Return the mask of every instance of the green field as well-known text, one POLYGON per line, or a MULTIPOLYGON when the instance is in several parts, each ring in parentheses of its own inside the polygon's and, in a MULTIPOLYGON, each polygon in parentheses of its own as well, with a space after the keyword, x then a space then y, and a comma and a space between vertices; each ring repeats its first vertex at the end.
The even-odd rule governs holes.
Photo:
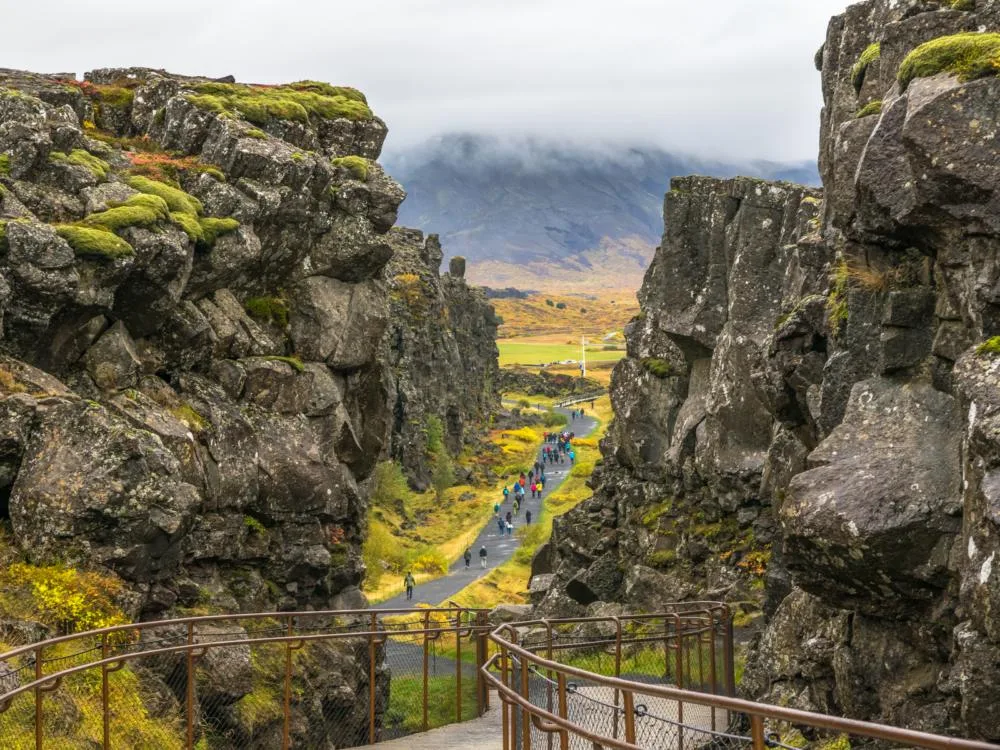
MULTIPOLYGON (((558 362, 566 360, 579 360, 581 356, 580 345, 561 344, 513 339, 497 340, 500 353, 499 362, 501 367, 518 364, 527 365, 558 362)), ((625 351, 605 351, 597 347, 587 347, 587 363, 606 362, 616 362, 624 356, 625 351)))

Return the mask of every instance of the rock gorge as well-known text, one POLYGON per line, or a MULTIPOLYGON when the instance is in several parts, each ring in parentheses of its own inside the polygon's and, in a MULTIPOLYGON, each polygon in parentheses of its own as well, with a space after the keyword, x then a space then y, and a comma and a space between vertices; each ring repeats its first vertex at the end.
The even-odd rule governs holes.
POLYGON ((1000 740, 1000 603, 998 494, 1000 387, 1000 233, 996 203, 998 118, 996 66, 980 54, 1000 33, 1000 3, 866 0, 834 19, 816 60, 823 84, 820 160, 823 194, 785 183, 695 178, 674 180, 664 208, 666 231, 640 293, 642 313, 628 328, 628 356, 614 372, 612 397, 616 413, 594 481, 595 497, 557 521, 551 543, 533 561, 532 595, 542 614, 648 609, 677 596, 759 600, 763 609, 763 628, 753 644, 741 690, 750 697, 797 707, 988 739, 1000 740))
MULTIPOLYGON (((96 70, 83 79, 0 69, 0 516, 25 560, 114 571, 125 583, 125 615, 149 620, 194 612, 362 608, 362 555, 372 471, 379 460, 395 455, 418 481, 425 469, 409 450, 432 414, 447 426, 448 447, 457 452, 497 408, 495 318, 483 295, 467 287, 458 261, 442 280, 437 239, 393 228, 404 191, 376 162, 388 129, 357 90, 308 81, 282 86, 254 86, 137 68, 96 70), (405 289, 406 274, 414 274, 419 290, 405 289)), ((367 738, 367 676, 351 652, 330 647, 304 667, 315 701, 297 706, 293 738, 334 720, 367 738)), ((251 663, 229 664, 225 701, 214 695, 212 722, 237 744, 246 733, 234 704, 253 687, 251 663)))

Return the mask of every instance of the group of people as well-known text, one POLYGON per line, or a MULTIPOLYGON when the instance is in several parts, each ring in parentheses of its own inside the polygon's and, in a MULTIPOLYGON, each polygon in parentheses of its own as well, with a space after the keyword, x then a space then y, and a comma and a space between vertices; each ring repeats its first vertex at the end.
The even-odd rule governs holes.
MULTIPOLYGON (((575 453, 572 447, 572 441, 576 435, 572 432, 552 433, 545 432, 544 437, 545 444, 533 467, 526 472, 521 472, 512 489, 505 485, 502 491, 502 500, 495 503, 493 508, 495 520, 501 536, 513 536, 514 520, 519 517, 527 492, 531 493, 531 499, 541 499, 547 480, 545 470, 547 464, 563 463, 564 455, 572 464, 575 459, 575 453), (512 499, 512 509, 503 514, 503 506, 512 499)), ((407 600, 411 600, 415 583, 411 572, 407 572, 404 581, 407 600)), ((487 568, 488 549, 484 543, 478 552, 481 568, 487 568)), ((466 568, 470 568, 473 557, 471 547, 467 547, 463 555, 466 568)), ((525 524, 530 525, 532 518, 532 510, 525 510, 525 524)), ((583 409, 573 412, 574 418, 583 414, 583 409)))
POLYGON ((575 461, 575 452, 572 447, 572 441, 576 434, 572 432, 563 432, 561 433, 545 433, 545 441, 546 445, 543 447, 541 461, 544 468, 544 463, 555 464, 564 464, 564 459, 568 459, 572 466, 575 461))

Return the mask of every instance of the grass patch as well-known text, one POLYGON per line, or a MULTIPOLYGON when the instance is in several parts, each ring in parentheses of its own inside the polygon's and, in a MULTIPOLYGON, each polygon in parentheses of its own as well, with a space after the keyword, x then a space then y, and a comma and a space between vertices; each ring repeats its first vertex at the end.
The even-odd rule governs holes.
POLYGON ((8 176, 10 173, 10 156, 7 154, 0 154, 0 176, 8 176))
POLYGON ((350 173, 353 179, 363 182, 367 180, 369 176, 370 162, 363 157, 351 155, 330 160, 334 167, 345 170, 350 173))
POLYGON ((256 86, 212 82, 195 85, 193 94, 187 96, 188 101, 200 109, 231 116, 238 116, 258 125, 266 124, 274 120, 288 120, 307 122, 312 118, 329 119, 371 120, 373 115, 360 93, 352 89, 332 87, 314 82, 306 82, 284 86, 256 86))
POLYGON ((914 79, 932 76, 945 72, 957 75, 962 82, 995 75, 1000 71, 1000 33, 962 33, 936 39, 921 45, 908 54, 901 65, 897 77, 901 89, 905 90, 914 79))
MULTIPOLYGON (((428 677, 428 728, 432 729, 450 724, 475 718, 477 709, 476 694, 476 678, 470 674, 463 674, 462 685, 462 715, 460 720, 456 715, 456 681, 454 675, 428 677)), ((393 677, 390 683, 389 703, 385 716, 385 726, 389 729, 403 729, 411 733, 423 731, 423 681, 421 676, 393 677)))
MULTIPOLYGON (((497 342, 500 353, 499 362, 501 367, 516 365, 546 364, 567 361, 577 362, 582 357, 579 343, 565 343, 567 336, 557 336, 538 337, 534 340, 522 338, 510 339, 499 339, 497 342), (552 340, 559 338, 559 344, 552 340)), ((596 344, 586 347, 587 364, 601 362, 618 362, 625 354, 624 350, 611 351, 603 349, 601 345, 596 344)))
POLYGON ((244 304, 245 309, 252 318, 261 322, 275 324, 283 328, 287 327, 289 323, 289 309, 287 303, 283 298, 274 296, 261 296, 247 299, 244 304))
POLYGON ((56 225, 55 230, 72 248, 77 256, 110 259, 117 259, 134 255, 134 250, 130 244, 109 230, 72 225, 56 225))
POLYGON ((110 169, 110 164, 82 149, 74 149, 68 154, 57 151, 50 152, 49 157, 50 163, 84 167, 90 171, 95 178, 105 180, 110 169))
POLYGON ((869 116, 881 113, 883 105, 883 100, 874 100, 865 105, 856 112, 855 117, 856 119, 860 119, 869 116))
POLYGON ((863 85, 866 72, 869 66, 880 59, 881 53, 880 43, 872 43, 861 54, 853 66, 851 72, 851 77, 852 83, 856 92, 860 92, 863 85))

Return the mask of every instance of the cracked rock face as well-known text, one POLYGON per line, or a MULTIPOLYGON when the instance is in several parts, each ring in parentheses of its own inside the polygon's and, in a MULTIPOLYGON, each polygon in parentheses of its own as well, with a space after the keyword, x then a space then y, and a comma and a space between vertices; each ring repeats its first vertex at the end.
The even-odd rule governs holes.
POLYGON ((322 608, 360 584, 367 478, 388 440, 392 382, 377 349, 389 314, 381 273, 392 251, 385 237, 405 193, 375 164, 386 130, 355 94, 331 101, 342 110, 258 113, 252 122, 204 96, 265 91, 143 69, 98 70, 79 82, 15 71, 0 71, 0 291, 4 448, 3 505, 19 545, 63 560, 109 566, 144 596, 136 615, 149 618, 185 605, 193 590, 223 609, 322 608), (354 157, 367 168, 359 172, 343 169, 343 157, 354 157))
POLYGON ((866 0, 833 19, 817 61, 823 85, 820 156, 823 196, 792 186, 694 178, 674 181, 665 205, 666 234, 640 293, 642 313, 627 329, 629 353, 614 372, 612 395, 616 413, 595 478, 595 497, 558 521, 537 572, 550 577, 532 593, 544 613, 599 606, 591 600, 612 553, 624 581, 610 598, 644 610, 675 598, 756 597, 763 607, 762 625, 747 667, 743 691, 755 699, 999 741, 1000 587, 1000 338, 1000 215, 996 198, 998 78, 963 80, 942 69, 900 85, 896 76, 906 56, 926 42, 969 31, 1000 33, 1000 4, 983 0, 964 10, 936 0, 866 0), (766 562, 765 585, 746 586, 745 572, 766 562))

